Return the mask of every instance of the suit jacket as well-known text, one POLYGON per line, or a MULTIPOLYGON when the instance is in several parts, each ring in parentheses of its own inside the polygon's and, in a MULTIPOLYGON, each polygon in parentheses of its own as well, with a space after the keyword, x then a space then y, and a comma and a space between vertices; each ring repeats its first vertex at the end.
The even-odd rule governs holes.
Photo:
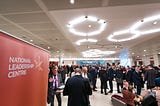
POLYGON ((111 68, 109 68, 108 71, 108 78, 111 82, 114 78, 114 75, 115 71, 111 68))
POLYGON ((86 80, 80 75, 76 75, 72 77, 67 80, 63 93, 64 96, 66 96, 67 94, 68 98, 68 106, 88 106, 88 101, 87 96, 92 94, 92 91, 90 86, 88 80, 86 80))
POLYGON ((135 71, 133 73, 133 78, 132 76, 134 84, 138 86, 142 86, 142 78, 140 74, 141 73, 139 73, 135 71))
MULTIPOLYGON (((58 87, 59 87, 63 84, 61 74, 59 73, 57 74, 58 80, 58 87)), ((53 82, 48 82, 49 84, 49 88, 53 88, 53 82)), ((53 78, 54 75, 53 74, 49 74, 49 78, 53 78)))
POLYGON ((150 86, 155 86, 156 85, 155 81, 156 77, 156 70, 155 70, 151 69, 153 70, 147 70, 145 73, 145 78, 144 76, 145 80, 146 82, 147 80, 147 85, 150 86))
POLYGON ((133 72, 132 70, 129 70, 126 74, 125 78, 127 82, 132 83, 133 82, 132 78, 133 72))
POLYGON ((103 70, 99 70, 99 76, 101 81, 107 81, 108 79, 108 74, 107 70, 101 69, 103 70))

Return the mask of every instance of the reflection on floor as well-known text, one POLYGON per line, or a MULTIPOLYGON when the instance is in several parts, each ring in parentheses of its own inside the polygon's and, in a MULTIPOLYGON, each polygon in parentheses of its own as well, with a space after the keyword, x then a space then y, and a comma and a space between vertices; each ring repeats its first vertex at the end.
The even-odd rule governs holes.
MULTIPOLYGON (((111 99, 111 95, 112 95, 116 93, 117 95, 117 91, 115 81, 113 85, 114 85, 114 90, 112 94, 110 93, 107 95, 101 94, 100 89, 100 81, 98 78, 97 83, 97 91, 96 92, 92 92, 94 93, 90 96, 90 100, 91 106, 112 106, 111 99)), ((62 106, 67 106, 67 98, 69 97, 65 96, 62 96, 62 106)), ((56 98, 55 99, 55 106, 59 106, 58 105, 56 98)), ((47 106, 50 106, 50 104, 47 104, 47 106)))

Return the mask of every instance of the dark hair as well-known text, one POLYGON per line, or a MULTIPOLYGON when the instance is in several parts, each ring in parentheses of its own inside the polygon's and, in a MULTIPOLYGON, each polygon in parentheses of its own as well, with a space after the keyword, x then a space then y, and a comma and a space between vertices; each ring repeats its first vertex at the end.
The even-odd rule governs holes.
POLYGON ((129 85, 128 90, 128 91, 132 93, 133 91, 133 86, 129 85))

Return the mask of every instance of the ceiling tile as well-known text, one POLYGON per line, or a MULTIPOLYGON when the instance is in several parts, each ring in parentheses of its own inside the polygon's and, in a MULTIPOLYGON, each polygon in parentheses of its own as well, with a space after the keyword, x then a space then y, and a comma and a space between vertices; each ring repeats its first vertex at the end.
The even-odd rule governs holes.
POLYGON ((0 25, 1 25, 4 24, 2 25, 10 24, 10 23, 1 18, 0 19, 0 25))
POLYGON ((68 9, 83 8, 99 7, 101 7, 102 4, 102 0, 75 0, 75 4, 73 5, 74 4, 70 4, 69 0, 42 0, 49 10, 59 10, 68 9))
POLYGON ((113 6, 126 5, 130 5, 143 4, 157 3, 160 3, 160 1, 158 0, 118 0, 118 3, 117 0, 109 0, 109 6, 113 6))
POLYGON ((15 23, 32 23, 47 22, 51 22, 47 16, 46 17, 45 13, 26 13, 24 14, 18 14, 8 15, 4 15, 4 17, 14 22, 15 23))
POLYGON ((28 24, 19 24, 19 25, 28 30, 32 31, 41 30, 45 30, 43 31, 47 30, 50 30, 57 29, 55 25, 51 23, 30 23, 28 24))
POLYGON ((6 14, 10 13, 25 12, 40 11, 41 11, 40 7, 38 6, 34 0, 0 0, 0 14, 4 14, 8 13, 6 14))
POLYGON ((0 25, 0 29, 6 31, 21 31, 21 29, 17 27, 16 26, 11 24, 6 24, 8 25, 0 25))

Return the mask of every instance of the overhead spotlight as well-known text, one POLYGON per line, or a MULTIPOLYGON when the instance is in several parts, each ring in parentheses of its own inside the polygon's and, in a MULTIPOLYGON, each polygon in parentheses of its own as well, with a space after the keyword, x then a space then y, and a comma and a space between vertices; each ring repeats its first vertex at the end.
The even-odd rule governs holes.
POLYGON ((142 22, 144 22, 143 18, 141 21, 142 22))
POLYGON ((70 0, 70 3, 73 4, 75 3, 75 0, 70 0))
POLYGON ((90 28, 91 28, 91 25, 87 26, 90 28))
POLYGON ((85 18, 88 18, 88 16, 85 16, 85 18))
POLYGON ((154 25, 158 24, 157 23, 157 21, 153 22, 154 25))
POLYGON ((71 27, 71 25, 69 24, 67 24, 67 27, 71 27))

